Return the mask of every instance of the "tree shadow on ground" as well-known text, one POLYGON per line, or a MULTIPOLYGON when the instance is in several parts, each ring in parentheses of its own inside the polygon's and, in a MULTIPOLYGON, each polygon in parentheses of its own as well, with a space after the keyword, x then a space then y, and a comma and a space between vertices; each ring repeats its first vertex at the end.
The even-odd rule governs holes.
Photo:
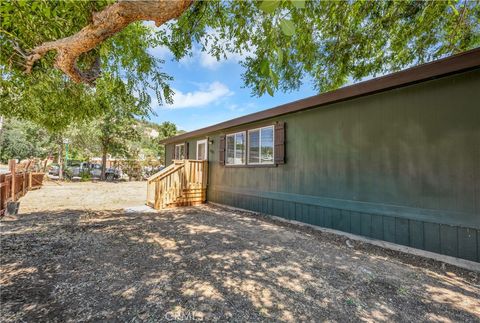
POLYGON ((94 321, 103 320, 144 321, 187 320, 199 319, 225 321, 316 321, 320 320, 343 321, 373 320, 420 321, 431 320, 478 321, 480 304, 478 281, 468 275, 440 273, 406 264, 383 255, 350 248, 331 239, 331 235, 313 234, 211 206, 182 208, 153 213, 127 213, 120 211, 104 211, 100 212, 71 210, 48 213, 33 213, 6 218, 1 224, 1 248, 2 288, 0 313, 4 321, 94 321))

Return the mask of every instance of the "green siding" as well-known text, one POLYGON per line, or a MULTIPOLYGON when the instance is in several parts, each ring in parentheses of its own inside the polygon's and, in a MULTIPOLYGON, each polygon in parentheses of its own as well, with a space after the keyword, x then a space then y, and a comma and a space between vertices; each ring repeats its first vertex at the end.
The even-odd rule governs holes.
POLYGON ((447 225, 441 225, 440 229, 441 243, 441 253, 444 254, 452 256, 457 256, 458 254, 458 236, 457 238, 458 229, 455 227, 447 225))
POLYGON ((395 242, 399 244, 405 245, 409 245, 409 222, 407 219, 399 218, 395 218, 395 242))
POLYGON ((383 239, 390 242, 395 242, 395 218, 391 217, 384 217, 383 220, 384 230, 383 239))
POLYGON ((477 259, 476 250, 477 252, 476 243, 477 237, 476 230, 463 228, 458 229, 458 245, 459 257, 474 261, 477 259))
POLYGON ((413 220, 409 220, 409 246, 420 249, 424 249, 425 248, 424 243, 424 223, 420 221, 413 220))
MULTIPOLYGON (((222 133, 213 133, 208 135, 214 142, 209 147, 209 175, 208 200, 271 214, 290 219, 472 260, 479 261, 480 245, 479 237, 480 219, 480 70, 472 71, 381 93, 287 115, 227 130, 223 134, 282 121, 286 122, 286 164, 268 168, 230 168, 219 165, 219 137, 222 133)), ((190 156, 195 156, 196 141, 205 137, 190 140, 190 156)))
POLYGON ((385 217, 381 215, 372 215, 372 231, 371 236, 374 238, 382 240, 384 239, 384 219, 385 217))
POLYGON ((424 223, 424 237, 425 249, 429 251, 440 253, 441 252, 440 241, 441 241, 440 236, 440 226, 439 224, 431 223, 424 223))

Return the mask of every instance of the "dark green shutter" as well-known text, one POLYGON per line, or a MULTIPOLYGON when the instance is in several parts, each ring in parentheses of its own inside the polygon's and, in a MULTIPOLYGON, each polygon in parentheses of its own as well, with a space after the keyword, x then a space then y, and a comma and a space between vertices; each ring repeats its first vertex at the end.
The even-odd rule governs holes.
POLYGON ((285 123, 283 122, 278 122, 275 124, 274 131, 274 141, 275 145, 274 152, 274 158, 275 164, 285 164, 285 123))
POLYGON ((225 135, 221 135, 220 137, 219 146, 219 161, 220 165, 225 165, 225 135))

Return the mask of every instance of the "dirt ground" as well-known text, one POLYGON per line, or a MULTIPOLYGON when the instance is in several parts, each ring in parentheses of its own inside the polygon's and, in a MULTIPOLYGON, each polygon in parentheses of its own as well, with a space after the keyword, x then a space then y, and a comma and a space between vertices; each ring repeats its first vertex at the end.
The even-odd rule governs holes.
POLYGON ((68 209, 73 210, 84 209, 95 210, 110 210, 142 205, 145 203, 147 182, 120 182, 116 183, 104 182, 98 182, 94 183, 90 182, 64 183, 49 181, 39 190, 30 192, 20 200, 20 212, 24 214, 32 212, 52 211, 68 209))
POLYGON ((4 218, 1 222, 1 244, 0 269, 1 297, 0 316, 3 322, 23 321, 36 322, 118 321, 127 322, 191 321, 195 320, 248 322, 267 321, 321 321, 344 322, 369 321, 395 321, 480 322, 480 280, 477 274, 422 258, 389 251, 334 235, 274 221, 266 217, 206 205, 193 208, 184 208, 148 213, 125 212, 122 208, 143 205, 145 183, 100 184, 82 183, 62 186, 51 184, 38 191, 29 192, 21 203, 21 214, 4 218))

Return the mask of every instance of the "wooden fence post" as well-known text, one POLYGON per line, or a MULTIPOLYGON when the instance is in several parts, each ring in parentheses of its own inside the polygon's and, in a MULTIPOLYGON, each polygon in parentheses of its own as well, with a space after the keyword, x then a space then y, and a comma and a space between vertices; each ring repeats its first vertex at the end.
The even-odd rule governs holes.
POLYGON ((9 161, 9 169, 12 177, 11 178, 11 197, 13 202, 17 201, 16 200, 15 187, 16 189, 16 160, 12 159, 10 160, 9 161))

